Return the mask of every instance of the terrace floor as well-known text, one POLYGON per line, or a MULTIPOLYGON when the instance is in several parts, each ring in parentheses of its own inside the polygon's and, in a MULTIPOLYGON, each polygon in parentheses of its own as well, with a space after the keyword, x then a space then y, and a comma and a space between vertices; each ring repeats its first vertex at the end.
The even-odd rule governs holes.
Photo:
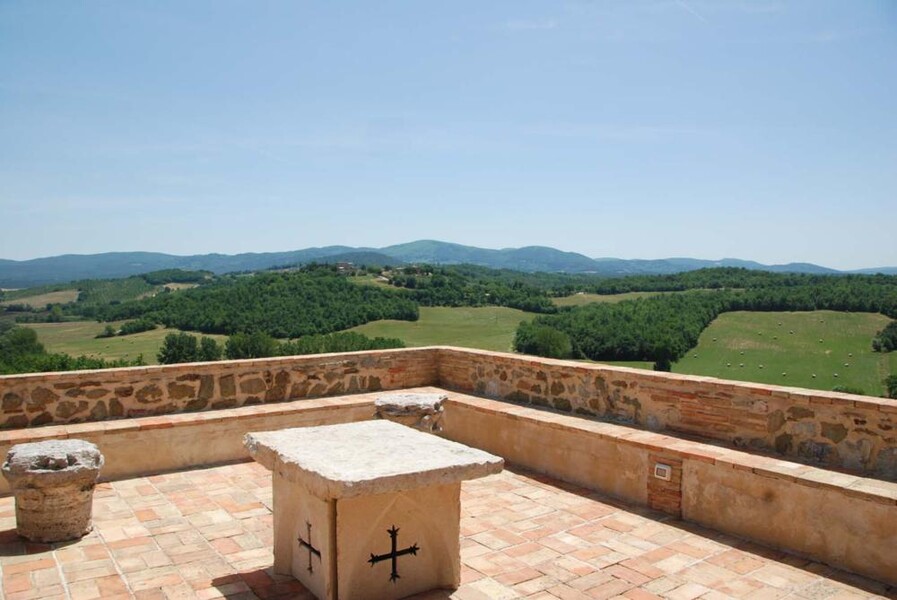
MULTIPOLYGON (((854 575, 669 518, 661 514, 620 504, 603 496, 541 476, 512 469, 496 475, 462 484, 462 587, 456 591, 422 594, 417 599, 554 599, 745 598, 841 599, 897 596, 897 589, 854 575)), ((272 517, 270 473, 254 462, 105 483, 97 487, 94 509, 95 531, 76 543, 47 545, 24 543, 15 534, 14 499, 0 498, 0 598, 11 600, 38 598, 90 599, 95 598, 311 598, 298 582, 271 572, 272 517)))

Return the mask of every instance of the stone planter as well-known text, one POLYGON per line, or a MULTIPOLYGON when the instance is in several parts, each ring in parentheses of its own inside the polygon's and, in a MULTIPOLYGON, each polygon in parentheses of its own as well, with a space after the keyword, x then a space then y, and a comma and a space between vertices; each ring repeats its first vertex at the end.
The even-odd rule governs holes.
POLYGON ((92 507, 93 493, 104 459, 95 444, 80 440, 51 440, 43 442, 20 444, 11 448, 2 467, 3 476, 8 480, 15 497, 17 531, 20 536, 35 542, 48 543, 76 539, 92 531, 92 507))

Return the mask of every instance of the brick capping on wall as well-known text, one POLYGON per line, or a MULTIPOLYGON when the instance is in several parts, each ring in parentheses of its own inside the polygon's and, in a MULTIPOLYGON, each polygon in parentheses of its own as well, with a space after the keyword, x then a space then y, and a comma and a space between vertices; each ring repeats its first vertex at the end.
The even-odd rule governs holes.
POLYGON ((422 348, 76 372, 0 376, 0 429, 78 423, 219 409, 430 385, 500 400, 631 425, 650 431, 698 436, 752 452, 773 454, 806 463, 897 480, 897 400, 765 385, 451 347, 422 348))

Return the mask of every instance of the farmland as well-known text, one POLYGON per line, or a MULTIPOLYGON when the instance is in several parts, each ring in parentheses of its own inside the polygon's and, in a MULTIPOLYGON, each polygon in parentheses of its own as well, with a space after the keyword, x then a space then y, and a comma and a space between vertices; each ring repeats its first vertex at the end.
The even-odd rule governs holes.
POLYGON ((859 389, 870 395, 883 394, 882 380, 891 373, 897 373, 897 353, 884 354, 871 352, 871 338, 891 320, 881 314, 815 311, 811 312, 733 312, 722 314, 701 334, 698 344, 673 366, 673 372, 773 384, 830 390, 837 386, 859 389))
MULTIPOLYGON (((109 360, 114 359, 134 360, 142 353, 146 364, 157 364, 156 355, 165 336, 178 330, 161 328, 132 335, 97 339, 94 337, 105 329, 106 324, 92 321, 76 321, 78 322, 28 324, 28 326, 37 332, 39 340, 50 353, 60 352, 75 356, 85 355, 98 357, 109 360)), ((226 341, 226 336, 210 335, 222 344, 226 341)), ((109 323, 117 329, 122 322, 109 323)))
POLYGON ((450 345, 499 351, 510 351, 517 326, 522 321, 531 319, 536 315, 514 309, 502 307, 420 307, 420 319, 414 322, 391 320, 382 320, 369 323, 350 329, 371 337, 394 337, 402 339, 409 347, 435 345, 450 345))
POLYGON ((32 295, 28 295, 0 302, 0 307, 12 305, 26 305, 34 309, 43 309, 49 304, 63 304, 76 301, 80 292, 74 289, 65 289, 67 290, 49 291, 32 295))

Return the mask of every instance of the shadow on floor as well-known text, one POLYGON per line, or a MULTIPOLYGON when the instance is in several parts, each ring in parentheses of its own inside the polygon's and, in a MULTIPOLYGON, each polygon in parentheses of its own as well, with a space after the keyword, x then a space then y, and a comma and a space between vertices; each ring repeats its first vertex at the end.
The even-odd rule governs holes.
POLYGON ((43 553, 62 548, 79 543, 83 538, 50 544, 31 542, 23 538, 18 535, 16 529, 0 530, 0 557, 18 556, 43 553))
MULTIPOLYGON (((559 489, 587 499, 597 501, 706 539, 711 540, 719 544, 763 559, 770 560, 859 589, 871 594, 897 599, 897 587, 784 551, 775 549, 734 535, 707 528, 695 523, 681 520, 662 512, 631 504, 568 482, 564 482, 514 465, 506 466, 506 470, 555 489, 559 489)), ((448 596, 432 596, 433 600, 448 596)))
POLYGON ((314 600, 314 596, 300 583, 291 577, 274 574, 271 567, 229 575, 212 579, 212 585, 226 598, 234 600, 249 600, 257 598, 261 600, 314 600))

